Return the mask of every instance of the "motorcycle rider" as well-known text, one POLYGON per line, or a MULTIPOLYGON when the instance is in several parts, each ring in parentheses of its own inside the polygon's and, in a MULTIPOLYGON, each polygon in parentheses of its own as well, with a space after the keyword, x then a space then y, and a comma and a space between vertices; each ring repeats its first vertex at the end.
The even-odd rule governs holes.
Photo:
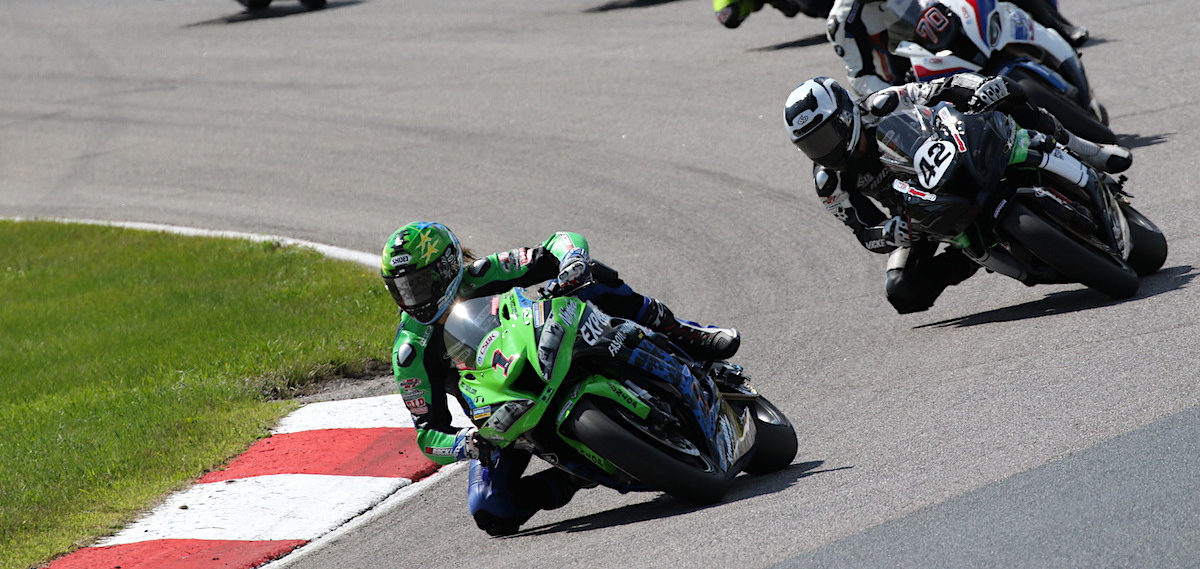
MULTIPOLYGON (((717 19, 724 26, 731 29, 739 27, 744 20, 752 13, 761 10, 764 4, 764 0, 713 0, 713 9, 717 19)), ((767 0, 765 1, 783 13, 786 17, 791 18, 802 12, 809 17, 818 18, 827 18, 834 0, 767 0)))
POLYGON ((558 232, 535 247, 522 247, 476 259, 450 230, 440 223, 414 222, 400 227, 388 239, 382 251, 382 279, 400 309, 400 321, 392 351, 393 370, 403 399, 414 420, 418 444, 426 456, 439 465, 470 459, 468 503, 477 525, 492 536, 512 534, 536 512, 564 506, 586 482, 554 467, 522 478, 532 454, 512 448, 496 451, 478 437, 476 428, 453 428, 446 395, 451 394, 467 409, 458 391, 458 374, 448 356, 443 334, 448 307, 456 301, 500 293, 516 286, 531 286, 548 281, 557 295, 570 294, 593 303, 610 315, 629 319, 665 335, 698 360, 722 360, 734 355, 741 341, 737 330, 702 326, 675 318, 671 310, 658 300, 638 294, 620 279, 616 271, 590 258, 587 241, 576 233, 558 232))
POLYGON ((901 314, 927 310, 946 287, 958 284, 972 276, 979 266, 954 247, 937 254, 939 243, 913 240, 903 216, 886 214, 872 199, 889 206, 897 194, 890 189, 894 177, 881 161, 881 153, 876 142, 876 127, 880 119, 901 105, 929 105, 946 101, 964 112, 992 109, 1011 115, 1018 124, 1032 132, 1034 148, 1051 149, 1057 140, 1093 167, 1111 173, 1125 171, 1132 163, 1128 150, 1115 145, 1097 145, 1069 133, 1048 112, 1030 103, 1017 83, 1006 77, 985 78, 969 72, 923 83, 918 82, 889 88, 856 101, 847 89, 831 78, 819 77, 803 82, 789 94, 784 112, 792 142, 814 162, 813 175, 817 193, 827 210, 852 230, 863 246, 874 253, 890 253, 885 289, 889 303, 901 314))
MULTIPOLYGON (((891 86, 903 84, 910 66, 906 59, 892 54, 889 28, 901 23, 905 14, 911 10, 922 10, 917 0, 836 0, 829 12, 826 28, 827 38, 846 67, 850 89, 860 97, 891 86)), ((1088 39, 1088 31, 1084 28, 1073 26, 1057 11, 1056 3, 1049 0, 1007 0, 1031 15, 1039 24, 1057 31, 1075 47, 1081 46, 1088 39)))

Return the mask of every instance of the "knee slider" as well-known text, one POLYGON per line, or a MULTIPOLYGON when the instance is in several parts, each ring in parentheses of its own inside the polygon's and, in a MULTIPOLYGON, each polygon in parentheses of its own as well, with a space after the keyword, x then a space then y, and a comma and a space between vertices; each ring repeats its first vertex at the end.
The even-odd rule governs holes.
POLYGON ((886 296, 889 302, 899 314, 905 314, 927 310, 931 307, 937 295, 931 295, 912 278, 906 278, 902 269, 892 269, 887 272, 887 278, 885 286, 886 296))
POLYGON ((478 511, 473 516, 478 528, 484 531, 491 536, 495 537, 511 535, 519 532, 520 522, 510 519, 500 517, 485 511, 478 511))

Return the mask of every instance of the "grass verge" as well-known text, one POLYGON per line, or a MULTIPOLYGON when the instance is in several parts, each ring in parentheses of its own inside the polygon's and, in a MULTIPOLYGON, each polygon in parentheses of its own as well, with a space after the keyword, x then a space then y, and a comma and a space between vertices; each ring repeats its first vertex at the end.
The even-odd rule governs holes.
POLYGON ((332 375, 356 375, 386 359, 394 324, 390 301, 372 270, 356 264, 328 259, 309 249, 231 239, 187 237, 104 226, 0 220, 0 461, 0 567, 30 567, 118 529, 160 496, 219 466, 264 435, 294 404, 274 397, 332 375))

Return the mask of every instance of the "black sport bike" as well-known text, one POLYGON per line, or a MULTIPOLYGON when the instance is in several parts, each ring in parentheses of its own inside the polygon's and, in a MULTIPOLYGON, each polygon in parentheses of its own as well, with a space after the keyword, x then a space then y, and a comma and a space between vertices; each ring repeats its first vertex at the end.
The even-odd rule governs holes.
POLYGON ((1018 127, 1010 116, 994 111, 964 114, 944 102, 931 107, 913 106, 890 110, 878 124, 876 136, 886 166, 895 174, 893 203, 907 218, 913 238, 948 243, 985 268, 1030 285, 1052 283, 1080 283, 1120 300, 1137 294, 1139 275, 1154 273, 1162 267, 1167 255, 1167 243, 1159 228, 1129 204, 1130 195, 1124 191, 1125 177, 1116 178, 1085 165, 1061 146, 1031 148, 1031 133, 1018 127))

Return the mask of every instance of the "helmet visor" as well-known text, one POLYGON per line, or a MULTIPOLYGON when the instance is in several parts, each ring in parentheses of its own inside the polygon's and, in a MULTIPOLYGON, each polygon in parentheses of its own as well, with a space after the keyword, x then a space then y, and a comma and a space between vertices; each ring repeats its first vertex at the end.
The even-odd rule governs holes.
POLYGON ((385 284, 400 307, 405 309, 422 304, 441 296, 438 285, 441 280, 439 275, 434 269, 434 264, 397 277, 385 278, 385 284))
POLYGON ((800 148, 803 153, 819 164, 825 166, 834 166, 843 161, 850 151, 846 147, 849 138, 841 127, 840 121, 835 118, 826 122, 808 135, 796 142, 796 146, 800 148))
POLYGON ((436 268, 438 264, 435 264, 409 272, 401 276, 384 278, 386 287, 402 310, 409 313, 419 321, 426 323, 435 315, 438 309, 438 301, 444 292, 447 285, 445 280, 436 268))

